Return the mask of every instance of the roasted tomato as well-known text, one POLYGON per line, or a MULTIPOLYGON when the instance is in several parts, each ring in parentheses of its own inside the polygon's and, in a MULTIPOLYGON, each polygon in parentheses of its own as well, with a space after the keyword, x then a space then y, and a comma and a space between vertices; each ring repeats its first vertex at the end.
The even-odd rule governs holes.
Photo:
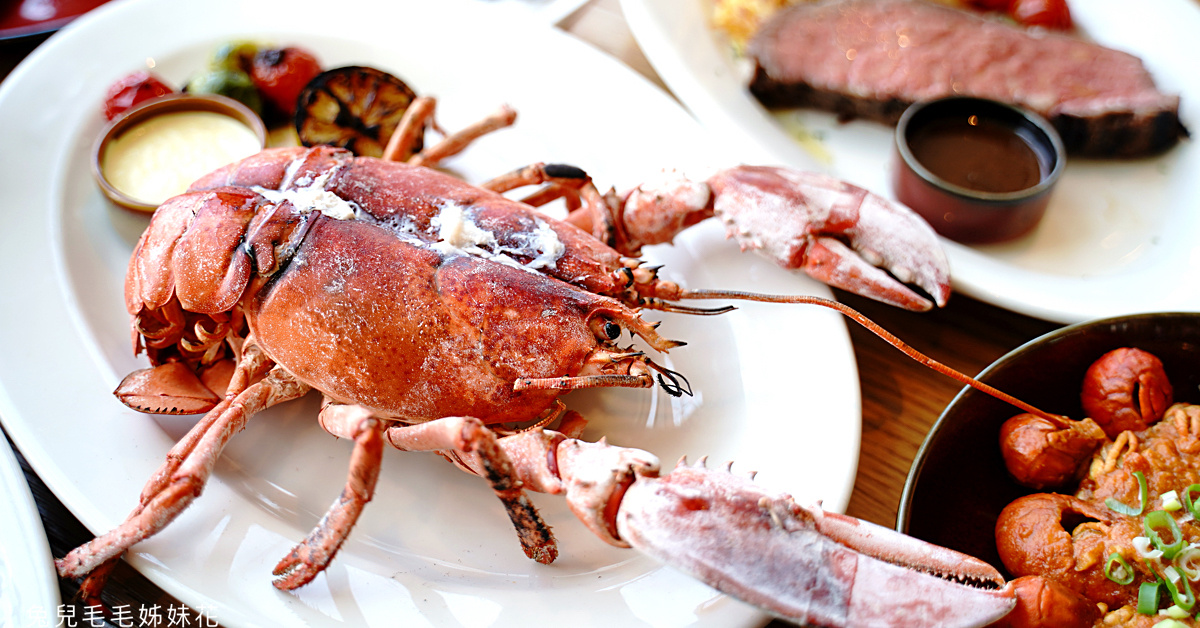
POLYGON ((104 116, 110 121, 120 114, 132 108, 143 101, 173 93, 174 90, 158 78, 147 71, 136 71, 116 81, 109 87, 104 104, 104 116))
POLYGON ((1048 29, 1061 30, 1069 30, 1073 28, 1073 24, 1068 5, 1066 0, 1013 0, 1009 12, 1010 16, 1017 22, 1025 26, 1040 26, 1048 29))
POLYGON ((289 116, 295 112, 297 98, 306 84, 321 72, 321 68, 315 56, 303 49, 296 47, 261 49, 254 57, 251 69, 251 77, 264 99, 281 112, 289 116))

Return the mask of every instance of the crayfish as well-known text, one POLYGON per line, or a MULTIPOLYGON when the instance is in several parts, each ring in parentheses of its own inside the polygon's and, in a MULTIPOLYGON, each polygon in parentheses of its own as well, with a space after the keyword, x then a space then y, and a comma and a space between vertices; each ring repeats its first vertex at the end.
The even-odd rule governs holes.
POLYGON ((711 215, 720 216, 747 248, 762 248, 790 267, 920 310, 933 304, 872 265, 876 261, 923 288, 939 304, 950 294, 945 261, 930 230, 907 210, 847 184, 776 168, 733 167, 704 182, 674 181, 622 195, 600 193, 578 167, 536 164, 476 187, 429 167, 448 151, 436 144, 405 162, 361 157, 330 147, 272 149, 217 170, 158 208, 129 261, 125 293, 135 352, 146 352, 153 367, 128 375, 115 394, 140 412, 206 414, 175 446, 125 523, 56 561, 62 577, 86 577, 84 591, 98 591, 107 569, 126 549, 164 528, 199 495, 227 441, 258 411, 316 390, 324 397, 318 419, 324 430, 355 443, 345 488, 307 538, 278 563, 275 586, 286 590, 307 584, 331 563, 374 491, 384 447, 435 452, 486 481, 504 505, 526 555, 542 564, 556 560, 558 545, 525 491, 560 494, 588 529, 612 545, 638 548, 774 615, 823 625, 982 625, 1007 612, 1014 602, 993 568, 977 560, 817 507, 800 507, 787 495, 764 492, 748 478, 684 463, 665 475, 650 452, 577 439, 583 419, 558 400, 565 392, 579 388, 661 386, 673 396, 689 393, 687 379, 649 358, 646 351, 617 343, 627 332, 658 353, 678 346, 640 316, 645 309, 704 314, 723 312, 678 304, 689 298, 754 299, 804 303, 807 299, 684 289, 632 256, 642 245, 668 241, 672 233, 711 215), (573 211, 568 222, 555 220, 534 208, 560 196, 573 211), (523 203, 501 194, 531 183, 549 185, 523 203), (989 590, 932 575, 939 573, 996 585, 989 590))
POLYGON ((1030 618, 1013 626, 1057 626, 1085 628, 1095 625, 1152 626, 1164 620, 1158 609, 1177 605, 1184 619, 1196 610, 1194 588, 1200 584, 1200 551, 1192 541, 1200 535, 1193 496, 1200 488, 1200 406, 1175 402, 1176 393, 1159 357, 1136 347, 1123 347, 1105 353, 1086 369, 1079 398, 1088 418, 1078 421, 1055 415, 1020 414, 1007 420, 1001 428, 1001 448, 1007 469, 1019 484, 1037 490, 1074 490, 1073 494, 1035 493, 1015 499, 1000 514, 995 531, 999 556, 1020 586, 1039 589, 1043 608, 1013 614, 1030 618))

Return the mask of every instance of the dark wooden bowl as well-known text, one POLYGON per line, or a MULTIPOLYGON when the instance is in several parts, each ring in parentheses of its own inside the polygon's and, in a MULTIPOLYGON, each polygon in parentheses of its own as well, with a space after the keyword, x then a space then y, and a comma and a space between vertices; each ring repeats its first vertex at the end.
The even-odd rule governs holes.
MULTIPOLYGON (((1000 454, 998 436, 1001 423, 1021 411, 971 388, 964 388, 951 402, 930 431, 910 470, 897 516, 897 529, 920 539, 954 549, 988 561, 1008 577, 995 549, 994 526, 1002 508, 1021 495, 1037 492, 1017 485, 1008 475, 1000 454)), ((1043 410, 1079 419, 1083 417, 1079 396, 1083 374, 1091 363, 1109 350, 1131 345, 1157 355, 1163 362, 1178 401, 1200 403, 1200 313, 1157 313, 1125 316, 1081 323, 1054 331, 1017 348, 985 369, 977 378, 1043 410)))

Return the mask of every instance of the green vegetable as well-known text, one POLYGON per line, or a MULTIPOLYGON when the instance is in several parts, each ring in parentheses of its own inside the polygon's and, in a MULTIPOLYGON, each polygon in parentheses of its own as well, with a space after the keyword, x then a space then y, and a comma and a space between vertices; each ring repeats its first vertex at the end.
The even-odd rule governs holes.
POLYGON ((1141 614, 1148 615, 1156 614, 1159 606, 1160 593, 1162 581, 1155 581, 1153 582, 1142 582, 1139 589, 1136 611, 1141 614))
POLYGON ((1143 521, 1145 533, 1157 549, 1163 551, 1163 559, 1172 560, 1184 547, 1184 535, 1172 515, 1165 511, 1158 510, 1147 514, 1143 521), (1160 530, 1165 529, 1170 532, 1172 541, 1168 542, 1161 537, 1160 530))
POLYGON ((1184 611, 1191 611, 1195 604, 1196 599, 1190 587, 1188 580, 1180 575, 1173 567, 1166 567, 1168 574, 1164 581, 1174 603, 1184 611))
POLYGON ((1125 559, 1117 552, 1113 552, 1108 558, 1105 565, 1104 572, 1105 576, 1114 582, 1120 585, 1128 585, 1133 581, 1134 573, 1131 567, 1125 559))
POLYGON ((245 105, 258 115, 262 115, 262 99, 250 76, 246 72, 224 69, 210 69, 192 77, 185 89, 189 93, 222 95, 238 101, 245 105))
POLYGON ((1200 492, 1200 484, 1193 484, 1184 489, 1182 497, 1185 508, 1195 517, 1200 519, 1200 504, 1194 503, 1191 496, 1193 492, 1200 492))
POLYGON ((1176 557, 1174 562, 1183 575, 1189 579, 1200 579, 1200 547, 1193 545, 1189 545, 1180 552, 1176 557))
POLYGON ((259 47, 257 43, 249 40, 234 40, 225 43, 216 48, 209 60, 209 68, 215 70, 225 70, 245 72, 249 72, 259 47))
POLYGON ((1181 608, 1177 605, 1173 605, 1160 612, 1170 618, 1177 619, 1184 619, 1188 617, 1189 613, 1181 608))
POLYGON ((1138 470, 1132 473, 1138 483, 1139 489, 1139 503, 1136 509, 1112 498, 1105 499, 1105 504, 1109 509, 1120 514, 1131 516, 1137 516, 1141 515, 1148 500, 1148 489, 1146 480, 1144 474, 1138 470))

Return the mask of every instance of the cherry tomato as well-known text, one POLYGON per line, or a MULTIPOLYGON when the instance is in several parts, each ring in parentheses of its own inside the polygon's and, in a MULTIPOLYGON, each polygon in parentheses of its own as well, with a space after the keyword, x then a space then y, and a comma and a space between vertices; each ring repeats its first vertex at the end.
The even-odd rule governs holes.
POLYGON ((255 55, 251 69, 251 76, 263 98, 284 114, 290 115, 294 113, 298 95, 307 83, 321 72, 321 68, 316 58, 309 52, 297 47, 262 49, 255 55))
POLYGON ((1027 26, 1038 26, 1056 30, 1069 30, 1073 28, 1073 23, 1066 0, 1013 0, 1009 13, 1012 18, 1020 24, 1027 26))
POLYGON ((104 105, 104 116, 110 121, 120 114, 132 108, 143 101, 173 93, 173 89, 155 76, 146 71, 136 71, 114 82, 108 89, 104 105))

